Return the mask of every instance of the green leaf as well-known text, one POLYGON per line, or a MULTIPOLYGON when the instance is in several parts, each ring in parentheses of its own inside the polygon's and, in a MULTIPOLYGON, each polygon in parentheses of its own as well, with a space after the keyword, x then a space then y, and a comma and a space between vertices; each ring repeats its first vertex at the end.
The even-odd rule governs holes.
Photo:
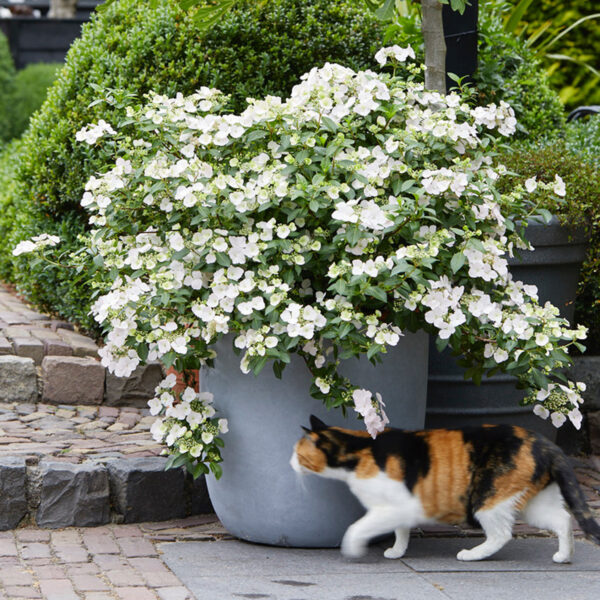
POLYGON ((100 268, 104 266, 104 260, 102 256, 100 255, 96 255, 93 260, 94 265, 95 265, 100 268))
POLYGON ((384 0, 384 2, 376 11, 375 9, 375 14, 377 18, 383 21, 387 21, 391 20, 394 14, 395 6, 395 0, 384 0))
POLYGON ((505 24, 504 28, 506 32, 510 33, 514 33, 518 25, 527 9, 533 0, 520 0, 520 2, 515 6, 511 12, 509 17, 505 24))
POLYGON ((246 142, 249 143, 256 141, 263 138, 267 136, 267 132, 263 130, 252 130, 246 137, 246 142))
POLYGON ((321 124, 324 128, 333 133, 335 133, 336 132, 338 128, 338 124, 330 118, 326 116, 322 116, 321 120, 321 124))
POLYGON ((378 287, 374 286, 369 286, 365 291, 366 295, 373 297, 383 302, 387 302, 387 296, 386 292, 382 289, 378 287))
POLYGON ((347 336, 354 328, 354 326, 350 323, 345 322, 340 328, 339 331, 339 338, 341 339, 347 336))
POLYGON ((459 271, 462 268, 466 261, 465 255, 461 252, 454 254, 451 260, 450 265, 452 272, 455 273, 459 271))
POLYGON ((221 478, 222 474, 222 468, 220 464, 216 463, 210 463, 210 468, 214 475, 217 480, 221 478))

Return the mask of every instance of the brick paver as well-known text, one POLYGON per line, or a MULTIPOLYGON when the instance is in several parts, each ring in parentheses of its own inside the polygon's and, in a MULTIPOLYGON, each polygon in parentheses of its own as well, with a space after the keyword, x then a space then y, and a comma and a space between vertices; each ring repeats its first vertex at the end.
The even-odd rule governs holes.
MULTIPOLYGON (((0 533, 0 600, 36 599, 51 600, 194 600, 193 596, 163 562, 156 546, 154 524, 128 525, 109 525, 92 528, 71 528, 51 531, 34 528, 23 528, 0 533)), ((186 531, 190 535, 193 528, 207 529, 212 519, 213 536, 220 535, 221 528, 214 518, 205 517, 163 523, 164 531, 186 531)))

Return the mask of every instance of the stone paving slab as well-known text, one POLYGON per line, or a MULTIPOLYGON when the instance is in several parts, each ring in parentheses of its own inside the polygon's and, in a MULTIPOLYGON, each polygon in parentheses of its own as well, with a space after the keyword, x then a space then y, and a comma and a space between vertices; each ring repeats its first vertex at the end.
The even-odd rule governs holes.
POLYGON ((372 546, 365 558, 355 561, 344 559, 337 550, 291 549, 255 545, 235 540, 208 542, 166 543, 158 546, 167 565, 197 597, 215 600, 230 600, 236 598, 261 598, 273 600, 360 600, 434 599, 493 598, 523 596, 534 598, 594 598, 590 591, 600 586, 600 547, 584 542, 576 542, 574 565, 556 565, 550 560, 556 545, 555 539, 542 538, 512 541, 492 559, 474 563, 460 563, 455 557, 457 547, 462 547, 465 540, 435 538, 411 539, 406 559, 388 560, 383 557, 383 545, 372 546), (550 588, 537 575, 543 575, 561 581, 559 588, 550 588), (578 588, 580 580, 587 595, 574 596, 567 593, 571 587, 578 588), (495 589, 504 589, 503 596, 496 595, 495 589), (415 568, 415 556, 421 557, 419 565, 415 568), (453 571, 450 564, 459 566, 453 571))

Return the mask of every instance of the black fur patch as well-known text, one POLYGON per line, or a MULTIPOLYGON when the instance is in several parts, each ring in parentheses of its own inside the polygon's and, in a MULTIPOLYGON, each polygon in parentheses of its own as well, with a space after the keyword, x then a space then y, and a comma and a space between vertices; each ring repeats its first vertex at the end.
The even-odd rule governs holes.
POLYGON ((470 444, 470 458, 473 466, 470 496, 467 506, 467 515, 470 523, 476 523, 474 515, 496 491, 494 485, 495 478, 511 470, 515 467, 514 459, 523 444, 523 439, 515 435, 514 427, 507 425, 500 425, 484 428, 466 428, 461 430, 465 444, 470 444))
POLYGON ((376 463, 381 470, 385 470, 387 458, 392 455, 398 457, 403 465, 404 471, 404 483, 411 492, 419 478, 424 477, 428 474, 430 467, 429 445, 423 436, 401 430, 391 429, 379 434, 373 444, 373 453, 376 463))

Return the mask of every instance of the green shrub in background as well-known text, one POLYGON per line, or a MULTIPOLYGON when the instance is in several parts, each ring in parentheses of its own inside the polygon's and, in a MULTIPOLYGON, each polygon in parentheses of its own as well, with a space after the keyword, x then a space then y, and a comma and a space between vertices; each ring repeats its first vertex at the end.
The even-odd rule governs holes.
POLYGON ((86 144, 76 142, 75 133, 87 123, 100 120, 116 121, 123 115, 110 103, 97 100, 118 94, 124 99, 129 93, 140 99, 149 89, 163 94, 190 93, 202 85, 215 86, 232 95, 230 107, 238 111, 247 96, 263 96, 267 94, 287 94, 305 71, 332 60, 356 69, 375 66, 373 55, 382 44, 383 26, 374 15, 353 0, 271 0, 262 7, 249 0, 228 13, 220 23, 205 33, 201 32, 191 15, 181 10, 176 0, 159 0, 151 6, 136 0, 120 0, 92 18, 70 50, 65 64, 41 109, 34 116, 24 137, 16 185, 12 192, 27 202, 27 226, 7 232, 14 243, 41 232, 56 233, 62 237, 65 257, 72 251, 80 252, 81 270, 46 267, 26 259, 0 255, 0 261, 16 261, 12 273, 22 292, 38 305, 80 322, 86 329, 94 326, 86 315, 92 298, 85 279, 85 252, 76 237, 85 229, 86 218, 79 204, 86 180, 106 164, 106 158, 86 144))
MULTIPOLYGON (((556 90, 569 110, 583 104, 600 104, 600 80, 587 69, 571 61, 556 61, 545 65, 549 68, 550 85, 556 90)), ((553 0, 534 0, 522 18, 528 26, 522 35, 527 38, 541 27, 549 24, 549 33, 564 29, 582 17, 600 11, 600 5, 596 2, 588 0, 571 0, 566 3, 553 0)), ((563 36, 558 44, 549 48, 549 52, 568 55, 579 60, 584 60, 600 72, 600 36, 598 32, 600 20, 587 20, 563 36)), ((509 0, 512 5, 518 4, 519 0, 509 0)), ((546 33, 538 41, 545 39, 546 33)))
MULTIPOLYGON (((585 130, 581 127, 574 128, 569 124, 566 138, 551 137, 532 143, 523 143, 505 152, 499 159, 509 170, 519 174, 516 178, 507 178, 504 183, 506 190, 514 185, 534 176, 539 180, 550 181, 557 173, 565 181, 567 192, 564 202, 557 203, 543 192, 536 192, 544 207, 558 216, 560 221, 567 224, 584 227, 590 234, 590 245, 587 258, 582 268, 576 301, 575 314, 576 323, 586 325, 590 330, 586 344, 590 354, 600 354, 600 171, 597 164, 582 157, 579 147, 585 145, 585 130)), ((596 144, 596 152, 600 151, 600 118, 587 138, 589 145, 596 144)), ((594 158, 598 161, 598 155, 594 158)))
POLYGON ((14 86, 15 70, 7 39, 5 35, 0 32, 0 147, 8 140, 12 137, 11 118, 11 113, 12 99, 14 91, 14 86))
POLYGON ((479 95, 479 103, 506 101, 514 108, 520 128, 520 137, 535 138, 563 130, 565 125, 565 112, 557 92, 551 87, 548 76, 543 66, 526 45, 522 39, 506 31, 504 27, 504 19, 511 7, 507 0, 481 0, 479 16, 479 42, 478 69, 474 77, 474 83, 479 95))
POLYGON ((565 133, 565 140, 568 148, 571 152, 575 152, 585 160, 600 168, 600 115, 598 115, 571 122, 567 125, 565 133))
MULTIPOLYGON (((0 257, 9 257, 13 247, 12 234, 15 229, 19 229, 24 225, 22 221, 22 212, 16 204, 21 200, 15 192, 16 176, 20 146, 20 141, 11 141, 0 148, 0 257)), ((9 280, 14 280, 13 266, 12 262, 7 260, 0 260, 0 279, 9 280)))
POLYGON ((54 63, 39 63, 29 65, 17 72, 14 81, 14 87, 12 107, 10 111, 12 120, 12 137, 20 137, 28 126, 31 115, 40 108, 46 98, 48 90, 57 77, 58 70, 62 67, 62 64, 54 63))

